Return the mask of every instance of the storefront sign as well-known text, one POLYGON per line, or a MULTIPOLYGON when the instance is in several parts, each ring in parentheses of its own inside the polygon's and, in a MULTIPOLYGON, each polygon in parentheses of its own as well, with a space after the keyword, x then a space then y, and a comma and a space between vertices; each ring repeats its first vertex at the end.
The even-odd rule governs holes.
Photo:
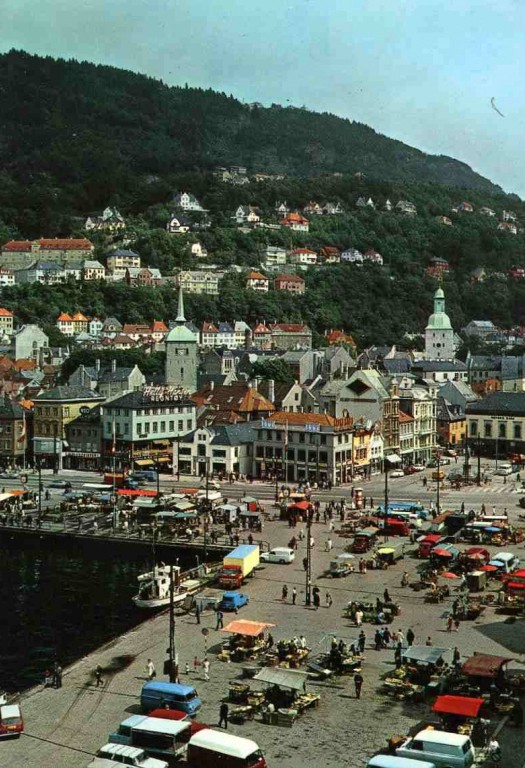
POLYGON ((155 386, 151 385, 146 387, 145 387, 142 393, 142 398, 144 402, 179 402, 189 397, 189 392, 180 387, 174 386, 155 386))

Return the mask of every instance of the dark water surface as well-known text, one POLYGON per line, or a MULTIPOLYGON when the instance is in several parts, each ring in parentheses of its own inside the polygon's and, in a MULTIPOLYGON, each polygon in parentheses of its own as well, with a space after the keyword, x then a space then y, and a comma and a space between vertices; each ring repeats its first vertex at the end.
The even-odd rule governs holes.
POLYGON ((152 558, 146 551, 135 560, 112 554, 100 553, 90 556, 80 553, 68 554, 63 551, 49 551, 42 547, 33 548, 6 547, 3 542, 0 546, 0 690, 19 691, 43 680, 43 673, 57 659, 61 665, 65 666, 144 620, 149 614, 139 611, 130 600, 137 590, 136 575, 152 566, 152 558))

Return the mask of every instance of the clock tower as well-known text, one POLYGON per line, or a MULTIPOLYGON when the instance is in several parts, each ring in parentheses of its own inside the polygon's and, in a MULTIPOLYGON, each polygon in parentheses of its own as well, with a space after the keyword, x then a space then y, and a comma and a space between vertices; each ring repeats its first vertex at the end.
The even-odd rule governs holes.
POLYGON ((166 384, 170 386, 179 386, 191 393, 197 390, 198 336, 186 326, 186 319, 184 315, 184 308, 182 288, 179 287, 178 310, 175 327, 170 330, 165 339, 166 347, 166 363, 165 374, 166 384))

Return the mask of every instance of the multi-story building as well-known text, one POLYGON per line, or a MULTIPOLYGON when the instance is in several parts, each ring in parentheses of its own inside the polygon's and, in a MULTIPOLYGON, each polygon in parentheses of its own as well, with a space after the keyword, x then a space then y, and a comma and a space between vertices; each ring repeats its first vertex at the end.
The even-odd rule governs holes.
POLYGON ((105 280, 106 276, 106 269, 99 261, 95 260, 84 260, 82 267, 82 276, 85 281, 98 280, 105 280))
POLYGON ((224 272, 217 272, 197 270, 195 271, 184 271, 179 273, 177 282, 179 287, 186 293, 212 295, 219 295, 219 281, 224 277, 224 272))
POLYGON ((34 241, 10 241, 2 246, 2 266, 14 269, 21 269, 27 267, 37 260, 45 262, 53 262, 61 266, 72 262, 79 263, 91 257, 95 246, 87 239, 42 239, 34 241))
POLYGON ((271 345, 273 349, 285 351, 295 349, 312 349, 312 330, 305 324, 278 323, 270 325, 271 337, 271 345))
POLYGON ((60 470, 62 465, 63 442, 66 437, 66 426, 84 412, 104 402, 104 397, 91 390, 83 387, 58 386, 43 392, 34 399, 34 452, 36 457, 60 470))
POLYGON ((124 277, 127 268, 141 268, 141 257, 136 253, 130 250, 124 249, 117 249, 107 254, 106 262, 108 271, 115 275, 120 275, 124 277))
POLYGON ((414 452, 414 418, 408 414, 400 410, 399 413, 399 455, 403 464, 407 465, 413 462, 414 452))
POLYGON ((197 199, 193 194, 186 192, 179 192, 174 194, 172 204, 177 208, 179 208, 185 211, 202 212, 205 210, 197 199))
POLYGON ((126 228, 126 223, 123 217, 117 209, 113 207, 106 207, 101 216, 89 216, 86 220, 84 227, 87 231, 103 231, 113 233, 126 228))
POLYGON ((42 354, 47 353, 49 346, 49 338, 40 327, 34 324, 29 324, 23 326, 13 334, 12 339, 13 354, 15 360, 28 359, 35 361, 39 360, 42 354))
POLYGON ((66 442, 66 448, 63 454, 63 464, 65 468, 84 471, 96 471, 103 468, 102 453, 102 432, 101 409, 98 405, 80 414, 65 426, 66 442))
POLYGON ((300 247, 292 250, 289 254, 289 263, 296 265, 307 266, 312 266, 317 264, 318 257, 317 252, 307 248, 300 247))
POLYGON ((440 396, 437 402, 437 431, 440 444, 449 447, 455 447, 464 445, 466 434, 466 420, 465 411, 458 405, 453 405, 444 398, 440 396))
POLYGON ((13 331, 14 316, 12 312, 5 308, 0 308, 0 334, 4 334, 11 335, 13 331))
POLYGON ((291 212, 284 216, 281 221, 282 225, 287 227, 293 231, 304 232, 309 232, 309 220, 300 214, 296 212, 291 212))
POLYGON ((321 482, 325 480, 336 484, 351 482, 353 475, 353 421, 348 418, 337 419, 327 414, 278 412, 261 421, 254 444, 254 462, 253 473, 255 477, 277 476, 289 482, 298 482, 307 480, 321 482))
POLYGON ((142 267, 138 268, 134 267, 128 267, 126 270, 124 279, 127 284, 131 286, 142 286, 155 287, 162 284, 162 274, 158 268, 148 267, 142 267))
POLYGON ((252 471, 253 459, 253 443, 257 434, 258 421, 233 425, 217 425, 202 427, 186 435, 174 444, 173 453, 173 465, 179 473, 188 474, 202 478, 206 473, 223 475, 227 477, 231 474, 249 475, 252 471))
POLYGON ((468 442, 475 447, 475 451, 487 455, 504 457, 510 453, 525 453, 525 392, 491 392, 478 402, 468 404, 466 411, 468 442))
POLYGON ((436 421, 437 411, 437 386, 419 386, 412 377, 404 376, 399 388, 399 399, 400 409, 414 419, 414 461, 428 461, 432 456, 437 444, 437 425, 436 421))
POLYGON ((13 270, 3 266, 0 266, 0 287, 11 286, 15 285, 15 275, 13 270))
POLYGON ((22 460, 28 447, 28 434, 25 409, 6 395, 0 397, 0 461, 3 467, 13 465, 22 460))
POLYGON ((287 252, 285 248, 277 246, 271 246, 267 245, 262 253, 263 267, 270 269, 281 266, 284 266, 287 262, 287 252))
POLYGON ((274 279, 274 287, 276 291, 283 291, 295 294, 305 294, 305 280, 297 275, 281 274, 274 279))
POLYGON ((174 386, 149 386, 140 391, 130 392, 105 403, 102 409, 102 452, 107 461, 112 456, 113 444, 115 444, 115 455, 120 464, 130 464, 138 462, 139 466, 153 466, 157 463, 167 463, 172 461, 173 451, 173 442, 196 428, 196 407, 185 390, 174 386))

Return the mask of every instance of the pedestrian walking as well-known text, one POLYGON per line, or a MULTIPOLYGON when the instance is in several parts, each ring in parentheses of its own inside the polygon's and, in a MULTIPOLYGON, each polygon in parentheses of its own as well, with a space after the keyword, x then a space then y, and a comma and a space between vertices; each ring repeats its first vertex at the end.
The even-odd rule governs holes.
POLYGON ((355 623, 357 627, 361 627, 363 618, 363 613, 359 607, 358 609, 355 613, 355 623))
POLYGON ((379 629, 377 629, 374 636, 375 648, 376 651, 380 651, 383 645, 383 638, 382 634, 379 629))
POLYGON ((197 656, 194 656, 193 662, 193 666, 194 672, 197 672, 200 665, 200 661, 197 656))
POLYGON ((333 547, 333 543, 331 538, 328 538, 325 544, 325 550, 326 552, 330 552, 331 551, 333 547))
POLYGON ((295 585, 292 589, 292 604, 294 605, 296 604, 297 592, 295 585))
POLYGON ((185 674, 188 675, 189 675, 190 671, 190 666, 188 661, 186 661, 185 666, 185 674))
POLYGON ((224 728, 227 729, 228 725, 229 707, 227 703, 223 702, 220 707, 219 714, 219 720, 218 727, 221 728, 224 722, 224 728))
POLYGON ((400 643, 402 647, 405 641, 405 637, 404 634, 401 629, 399 629, 397 635, 397 639, 399 644, 400 643))
POLYGON ((361 697, 361 692, 364 680, 362 676, 359 672, 354 675, 354 681, 356 697, 358 699, 362 698, 361 697))
POLYGON ((150 681, 154 679, 156 676, 156 670, 154 664, 151 659, 152 658, 148 658, 146 666, 146 672, 147 676, 150 681))
POLYGON ((99 665, 98 664, 95 670, 96 687, 103 686, 102 669, 103 668, 99 665))
POLYGON ((428 636, 426 641, 425 644, 427 646, 432 646, 433 644, 431 637, 432 636, 428 636))
POLYGON ((209 681, 210 677, 209 678, 210 664, 208 658, 206 658, 202 661, 203 673, 203 677, 205 681, 209 681))
POLYGON ((305 572, 307 571, 308 567, 308 558, 306 557, 304 557, 302 561, 303 565, 303 568, 305 572))
POLYGON ((62 687, 62 667, 55 660, 53 667, 53 672, 52 677, 53 683, 53 687, 57 689, 62 687))
POLYGON ((454 631, 458 632, 459 630, 460 625, 460 621, 457 617, 454 621, 454 631))
POLYGON ((406 637, 408 646, 411 647, 413 644, 415 637, 413 630, 409 627, 406 637))
POLYGON ((383 641, 383 645, 386 649, 390 646, 391 638, 391 634, 387 626, 386 628, 386 625, 383 629, 382 635, 383 641))
POLYGON ((288 593, 288 589, 287 585, 283 585, 282 590, 282 600, 284 603, 287 599, 288 593))
POLYGON ((333 600, 331 594, 328 592, 326 592, 325 600, 326 604, 326 607, 329 608, 332 606, 333 602, 333 600))
POLYGON ((383 595, 385 604, 390 603, 391 603, 391 599, 389 594, 388 589, 385 589, 383 595))
POLYGON ((314 607, 319 610, 320 604, 320 592, 318 587, 313 588, 313 599, 314 607))
POLYGON ((361 654, 363 654, 365 649, 366 640, 366 636, 363 630, 361 630, 361 631, 358 638, 358 647, 361 654))
POLYGON ((460 665, 461 655, 457 646, 454 648, 453 655, 453 663, 454 667, 458 668, 460 665))
POLYGON ((216 631, 223 627, 223 621, 224 615, 222 611, 218 610, 216 616, 216 631))
POLYGON ((446 628, 448 632, 451 632, 454 624, 454 619, 452 615, 453 614, 450 614, 447 619, 447 624, 446 628))
POLYGON ((201 614, 199 605, 197 602, 195 610, 196 623, 199 624, 201 623, 200 618, 200 614, 201 614))
POLYGON ((396 647, 395 649, 394 658, 396 666, 396 668, 400 668, 402 661, 402 646, 400 642, 398 642, 396 647))

